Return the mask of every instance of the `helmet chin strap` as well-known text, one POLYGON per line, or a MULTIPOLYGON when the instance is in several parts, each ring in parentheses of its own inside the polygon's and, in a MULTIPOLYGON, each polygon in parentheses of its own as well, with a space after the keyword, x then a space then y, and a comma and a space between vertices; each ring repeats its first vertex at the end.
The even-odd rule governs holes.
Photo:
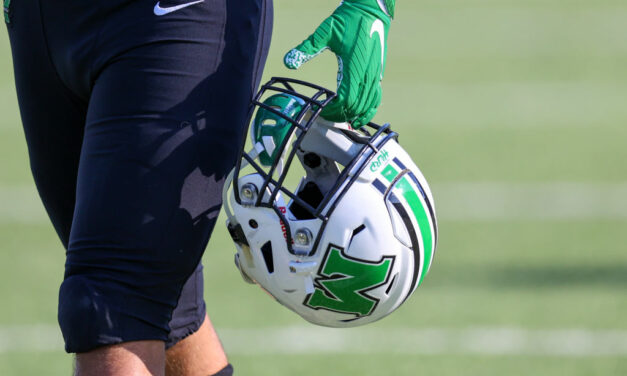
POLYGON ((321 117, 316 118, 316 123, 325 127, 329 128, 333 128, 349 130, 353 130, 353 129, 349 122, 337 123, 330 121, 329 121, 321 117))
MULTIPOLYGON (((229 197, 229 193, 232 189, 232 184, 236 168, 233 168, 227 176, 224 183, 224 188, 222 191, 222 197, 223 207, 227 216, 229 223, 234 217, 233 213, 230 206, 229 197)), ((261 152, 265 150, 261 143, 257 143, 251 151, 247 153, 252 159, 256 159, 261 152)), ((240 170, 248 166, 249 164, 247 160, 242 158, 240 168, 240 170)))
MULTIPOLYGON (((227 216, 227 220, 229 223, 235 218, 231 209, 229 199, 229 193, 233 187, 231 186, 236 168, 233 168, 226 178, 224 184, 224 188, 222 191, 222 197, 223 207, 227 216)), ((243 164, 245 162, 245 161, 241 163, 243 164)))
POLYGON ((303 151, 312 152, 335 161, 344 166, 349 164, 361 149, 361 145, 357 144, 346 136, 343 132, 355 132, 352 128, 349 123, 335 123, 318 117, 301 143, 300 147, 303 151))

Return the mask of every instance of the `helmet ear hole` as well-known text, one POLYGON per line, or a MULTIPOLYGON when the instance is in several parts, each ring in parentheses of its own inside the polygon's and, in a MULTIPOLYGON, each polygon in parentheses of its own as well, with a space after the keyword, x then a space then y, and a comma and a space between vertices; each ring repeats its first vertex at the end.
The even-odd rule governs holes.
MULTIPOLYGON (((301 199, 306 203, 312 207, 317 208, 320 204, 324 197, 320 189, 316 183, 310 181, 305 184, 301 190, 297 193, 297 197, 301 199)), ((298 220, 304 220, 315 219, 315 216, 308 210, 297 202, 292 201, 289 208, 292 215, 298 220)))
POLYGON ((236 223, 237 224, 228 223, 227 225, 227 229, 233 241, 237 244, 248 247, 250 246, 243 230, 240 224, 236 223))
POLYGON ((272 249, 272 245, 270 241, 267 241, 261 248, 261 250, 268 273, 272 274, 274 271, 274 266, 272 249))

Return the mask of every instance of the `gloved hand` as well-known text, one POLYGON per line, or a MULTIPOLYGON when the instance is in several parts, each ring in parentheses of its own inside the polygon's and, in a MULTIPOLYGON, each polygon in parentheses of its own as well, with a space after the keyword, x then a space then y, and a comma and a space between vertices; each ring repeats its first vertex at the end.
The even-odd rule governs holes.
POLYGON ((336 55, 338 60, 337 97, 320 113, 324 119, 335 122, 350 122, 354 128, 358 128, 369 122, 374 116, 381 101, 381 86, 386 60, 387 47, 386 42, 391 20, 394 16, 395 0, 344 0, 331 16, 324 21, 311 36, 285 55, 284 64, 291 69, 296 69, 328 48, 336 55))

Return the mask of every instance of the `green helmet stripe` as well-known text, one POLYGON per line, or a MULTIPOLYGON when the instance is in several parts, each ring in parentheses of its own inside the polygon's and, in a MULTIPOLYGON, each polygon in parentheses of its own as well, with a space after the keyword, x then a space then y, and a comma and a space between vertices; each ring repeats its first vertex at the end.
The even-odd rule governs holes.
POLYGON ((418 285, 420 285, 429 269, 432 256, 433 240, 429 218, 423 205, 417 193, 407 179, 404 176, 400 181, 397 187, 401 189, 405 198, 409 204, 416 218, 423 238, 424 250, 425 254, 424 261, 425 264, 422 271, 418 285))
MULTIPOLYGON (((425 255, 423 259, 424 265, 420 275, 418 285, 420 285, 429 269, 432 258, 433 248, 433 235, 428 214, 422 201, 414 188, 409 182, 406 177, 402 177, 396 185, 409 205, 419 227, 422 237, 425 255)), ((392 165, 388 165, 381 173, 383 177, 391 183, 398 176, 398 172, 392 165)))

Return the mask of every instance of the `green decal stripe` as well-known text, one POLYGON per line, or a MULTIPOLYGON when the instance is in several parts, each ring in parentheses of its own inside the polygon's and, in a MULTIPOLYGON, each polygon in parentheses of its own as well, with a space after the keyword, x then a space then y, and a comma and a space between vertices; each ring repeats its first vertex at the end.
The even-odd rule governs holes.
POLYGON ((385 168, 384 168, 381 174, 390 182, 391 182, 395 179, 398 174, 398 173, 395 168, 391 165, 389 165, 385 168))
MULTIPOLYGON (((424 258, 424 265, 420 276, 418 285, 420 285, 422 282, 430 265, 433 247, 433 238, 429 218, 424 206, 413 187, 405 177, 404 177, 399 180, 396 186, 401 190, 405 199, 408 203, 414 215, 420 229, 423 240, 424 250, 425 254, 424 258)), ((383 170, 382 174, 390 183, 398 176, 398 172, 390 164, 383 170)))
POLYGON ((418 195, 412 186, 404 176, 397 185, 403 192, 403 195, 409 204, 415 216, 420 229, 423 240, 425 256, 424 257, 424 265, 418 285, 421 284, 426 274, 427 270, 429 270, 433 246, 433 238, 429 218, 425 209, 420 200, 418 195))

